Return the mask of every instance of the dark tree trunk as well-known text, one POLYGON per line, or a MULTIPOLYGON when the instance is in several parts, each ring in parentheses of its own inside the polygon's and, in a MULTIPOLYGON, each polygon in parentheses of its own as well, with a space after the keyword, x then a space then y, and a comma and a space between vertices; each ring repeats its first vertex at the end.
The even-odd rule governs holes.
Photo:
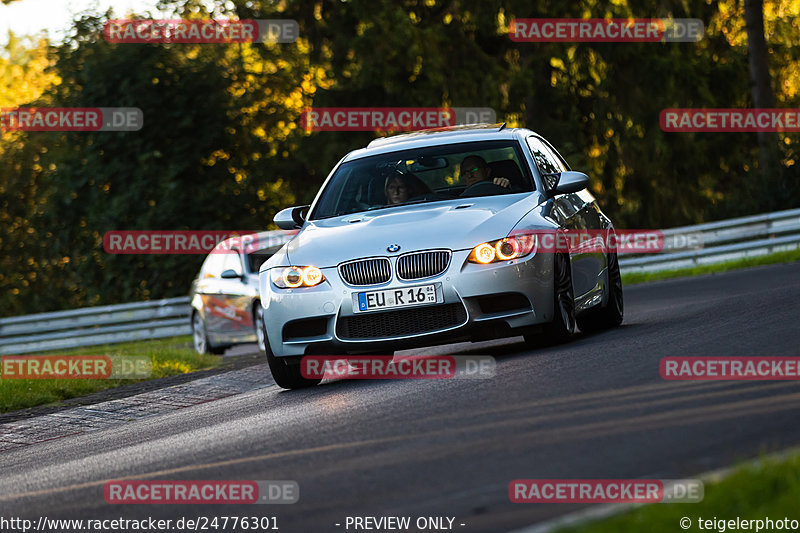
MULTIPOLYGON (((748 55, 754 108, 775 108, 775 98, 771 83, 768 59, 768 50, 764 32, 763 0, 744 0, 744 15, 748 40, 748 55)), ((774 132, 757 132, 758 139, 763 185, 775 184, 780 182, 779 170, 779 142, 778 135, 774 132)))

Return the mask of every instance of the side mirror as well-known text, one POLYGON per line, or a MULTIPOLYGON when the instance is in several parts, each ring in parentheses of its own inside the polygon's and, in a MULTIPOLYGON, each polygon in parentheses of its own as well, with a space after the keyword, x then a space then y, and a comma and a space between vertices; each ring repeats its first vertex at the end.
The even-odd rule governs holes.
POLYGON ((310 206, 306 205, 307 206, 300 206, 287 208, 280 211, 276 214, 273 220, 274 222, 280 229, 287 230, 299 229, 305 222, 305 217, 310 206))
POLYGON ((223 279, 241 279, 242 276, 238 274, 235 270, 231 269, 227 269, 222 272, 220 276, 223 279))
POLYGON ((551 194, 562 194, 575 193, 581 191, 589 186, 589 179, 587 175, 581 172, 573 171, 566 171, 555 174, 556 178, 555 184, 551 189, 551 194))

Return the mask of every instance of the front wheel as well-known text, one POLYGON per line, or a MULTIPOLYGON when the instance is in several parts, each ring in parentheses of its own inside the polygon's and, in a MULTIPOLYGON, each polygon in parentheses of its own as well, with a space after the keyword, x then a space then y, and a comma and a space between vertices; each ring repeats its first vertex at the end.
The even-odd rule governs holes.
POLYGON ((302 376, 300 364, 290 365, 280 358, 275 356, 272 351, 263 321, 263 314, 261 322, 264 333, 264 339, 265 345, 264 350, 266 354, 269 367, 276 384, 282 388, 287 389, 297 389, 310 387, 319 384, 322 379, 306 378, 302 376))
POLYGON ((209 341, 205 324, 199 312, 195 312, 192 319, 192 328, 193 346, 197 353, 202 354, 212 354, 219 355, 223 354, 227 347, 223 346, 212 346, 209 341))
POLYGON ((617 253, 609 253, 607 269, 608 275, 608 294, 606 303, 589 310, 577 319, 579 328, 585 332, 599 331, 619 326, 623 322, 624 310, 623 293, 621 277, 617 253))
POLYGON ((554 258, 554 286, 553 319, 544 326, 543 331, 535 334, 528 334, 524 336, 526 343, 532 346, 548 346, 565 342, 574 334, 576 326, 574 295, 572 283, 570 260, 568 254, 556 254, 554 258))

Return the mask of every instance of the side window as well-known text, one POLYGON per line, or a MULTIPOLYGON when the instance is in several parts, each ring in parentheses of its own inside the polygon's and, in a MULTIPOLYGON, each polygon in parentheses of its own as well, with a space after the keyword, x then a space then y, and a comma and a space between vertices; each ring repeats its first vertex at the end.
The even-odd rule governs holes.
POLYGON ((238 250, 233 249, 225 253, 218 254, 224 258, 223 266, 221 271, 224 271, 230 269, 234 270, 238 276, 243 275, 243 271, 240 256, 238 250))
POLYGON ((544 175, 558 173, 566 170, 566 168, 558 157, 537 137, 532 136, 527 138, 527 143, 530 149, 539 171, 542 175, 548 189, 554 186, 555 182, 554 178, 544 175))
POLYGON ((566 171, 570 170, 566 163, 563 159, 552 146, 547 141, 539 140, 545 148, 547 153, 550 157, 551 161, 559 167, 561 171, 566 171))

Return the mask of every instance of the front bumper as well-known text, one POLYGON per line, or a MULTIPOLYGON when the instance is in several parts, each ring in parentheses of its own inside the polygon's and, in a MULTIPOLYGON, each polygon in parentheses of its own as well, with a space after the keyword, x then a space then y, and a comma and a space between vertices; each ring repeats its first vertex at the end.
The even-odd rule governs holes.
MULTIPOLYGON (((398 349, 466 340, 479 340, 519 334, 527 328, 551 320, 553 311, 553 254, 541 253, 510 261, 483 265, 467 263, 468 250, 454 251, 448 269, 438 276, 412 281, 403 281, 394 276, 387 283, 362 287, 349 286, 342 280, 336 267, 323 268, 324 282, 312 288, 280 289, 271 284, 269 269, 260 274, 259 281, 265 324, 272 352, 278 357, 314 354, 370 353, 374 354, 389 353, 398 349), (437 283, 437 291, 441 291, 441 303, 383 311, 354 312, 354 293, 377 290, 408 287, 437 283)), ((395 272, 395 258, 391 258, 393 272, 395 272)))

